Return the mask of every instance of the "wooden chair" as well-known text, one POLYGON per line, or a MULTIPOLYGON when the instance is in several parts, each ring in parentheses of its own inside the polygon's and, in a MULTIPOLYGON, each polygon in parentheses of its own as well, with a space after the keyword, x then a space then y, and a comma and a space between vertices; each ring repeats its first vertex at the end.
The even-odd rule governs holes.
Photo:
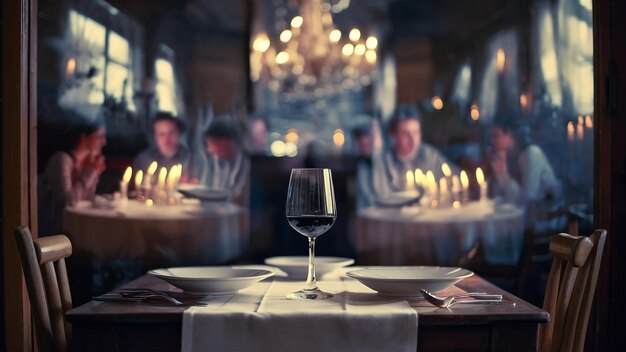
POLYGON ((72 253, 71 243, 65 235, 59 235, 39 238, 33 241, 29 227, 20 227, 15 230, 17 246, 21 260, 32 310, 39 351, 45 352, 52 351, 66 351, 70 335, 70 326, 65 322, 64 314, 72 307, 72 303, 66 267, 64 258, 69 257, 72 253))
POLYGON ((544 309, 550 313, 551 321, 540 327, 539 336, 540 351, 548 352, 557 351, 583 351, 589 315, 592 305, 605 242, 607 234, 606 230, 598 229, 589 237, 582 236, 578 237, 562 233, 555 236, 550 243, 550 250, 554 256, 544 300, 544 309))

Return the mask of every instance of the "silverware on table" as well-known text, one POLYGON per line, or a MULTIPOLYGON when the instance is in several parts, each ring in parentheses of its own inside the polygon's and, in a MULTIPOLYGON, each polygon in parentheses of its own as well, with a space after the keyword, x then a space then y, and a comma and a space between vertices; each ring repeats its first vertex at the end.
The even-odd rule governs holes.
POLYGON ((425 299, 430 303, 438 307, 447 308, 457 304, 502 304, 515 306, 515 302, 502 300, 502 295, 492 295, 481 293, 471 293, 457 294, 445 297, 439 297, 423 289, 421 291, 425 299), (458 298, 465 296, 475 297, 473 299, 460 299, 458 298))
POLYGON ((93 298, 94 300, 116 302, 143 302, 149 299, 160 299, 178 306, 196 306, 207 305, 203 301, 206 299, 200 300, 196 300, 192 302, 183 302, 175 297, 173 297, 169 291, 165 291, 143 288, 125 288, 93 298))

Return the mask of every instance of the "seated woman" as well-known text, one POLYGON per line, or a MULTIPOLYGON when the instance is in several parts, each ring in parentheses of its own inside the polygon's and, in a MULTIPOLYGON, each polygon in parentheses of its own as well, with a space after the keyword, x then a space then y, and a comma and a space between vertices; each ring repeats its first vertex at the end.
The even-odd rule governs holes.
POLYGON ((67 147, 53 155, 48 162, 39 184, 39 199, 40 203, 39 222, 40 233, 44 235, 61 232, 61 222, 63 209, 68 205, 75 205, 78 201, 90 199, 95 195, 96 189, 100 176, 105 169, 105 159, 101 152, 106 142, 106 131, 103 121, 99 120, 90 122, 79 116, 75 116, 76 122, 75 130, 68 138, 69 142, 67 147))
POLYGON ((562 198, 561 186, 546 156, 540 147, 532 142, 530 136, 530 130, 525 126, 519 126, 516 120, 512 117, 502 115, 496 119, 492 128, 491 139, 493 151, 490 157, 490 162, 495 182, 491 182, 492 186, 491 192, 493 196, 501 197, 506 201, 521 204, 525 204, 529 202, 540 202, 546 205, 559 204, 562 198))

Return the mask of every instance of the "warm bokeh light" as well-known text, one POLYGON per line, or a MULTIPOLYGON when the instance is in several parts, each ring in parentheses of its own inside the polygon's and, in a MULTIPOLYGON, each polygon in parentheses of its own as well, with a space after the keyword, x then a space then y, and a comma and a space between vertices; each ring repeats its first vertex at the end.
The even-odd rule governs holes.
POLYGON ((275 62, 278 64, 284 64, 288 62, 289 60, 289 55, 287 52, 283 51, 276 55, 275 62))
POLYGON ((454 207, 452 208, 459 209, 461 205, 459 201, 454 201, 452 205, 454 207))
POLYGON ((334 43, 338 42, 341 38, 341 32, 339 29, 335 29, 331 31, 329 35, 329 40, 333 43, 334 43))
POLYGON ((425 183, 426 179, 426 177, 422 170, 419 168, 418 168, 414 170, 415 176, 415 180, 416 184, 421 185, 422 185, 425 183))
POLYGON ((367 48, 372 50, 376 49, 378 45, 378 41, 376 37, 372 36, 371 36, 367 38, 366 43, 367 48))
POLYGON ((354 50, 355 54, 361 56, 365 54, 366 50, 366 49, 365 45, 361 43, 356 45, 354 50))
POLYGON ((477 104, 472 104, 471 107, 470 112, 470 116, 472 120, 477 121, 479 120, 480 116, 479 110, 477 104))
POLYGON ((521 94, 520 97, 520 105, 523 110, 525 110, 527 107, 528 103, 528 99, 526 94, 521 94))
POLYGON ((286 43, 292 38, 292 31, 288 29, 286 29, 281 32, 280 37, 279 37, 281 42, 286 43))
POLYGON ((270 41, 266 34, 262 33, 257 36, 253 43, 253 50, 259 52, 263 53, 267 51, 269 49, 270 45, 270 41))
POLYGON ((582 115, 580 115, 577 117, 578 123, 578 124, 582 125, 584 123, 584 119, 582 115))
POLYGON ((377 57, 377 53, 373 50, 367 50, 365 54, 365 58, 368 63, 372 64, 376 63, 377 57))
POLYGON ((467 174, 465 170, 462 170, 460 174, 460 181, 463 189, 467 189, 469 186, 469 179, 467 174))
POLYGON ((433 106, 436 110, 441 110, 443 107, 443 100, 438 96, 436 96, 432 98, 431 102, 433 106))
POLYGON ((295 16, 291 21, 291 27, 295 28, 299 28, 302 26, 303 22, 303 17, 299 16, 295 16))
POLYGON ((277 140, 271 143, 270 149, 272 154, 273 155, 277 157, 281 157, 284 156, 286 152, 286 148, 285 143, 281 140, 277 140))
POLYGON ((296 143, 288 142, 284 144, 285 151, 284 154, 289 157, 293 157, 297 156, 298 150, 296 143))
POLYGON ((154 175, 157 169, 158 165, 156 161, 153 161, 149 166, 147 171, 148 175, 154 175))
POLYGON ((142 170, 138 170, 135 176, 135 186, 138 190, 139 189, 142 183, 143 179, 143 172, 142 170))
POLYGON ((361 35, 360 29, 354 28, 349 32, 349 39, 354 42, 358 41, 360 39, 361 35))
POLYGON ((405 175, 406 179, 407 186, 408 185, 412 185, 415 183, 414 174, 411 170, 407 170, 405 175))
POLYGON ((74 75, 76 68, 76 59, 72 57, 67 61, 66 72, 67 75, 70 76, 74 75))
POLYGON ((147 199, 145 203, 146 206, 153 206, 154 203, 152 199, 147 199))
POLYGON ((299 137, 298 134, 297 130, 293 129, 289 129, 285 135, 285 140, 286 142, 297 143, 299 137))
POLYGON ((593 128, 593 121, 590 115, 586 115, 585 120, 585 127, 589 128, 593 128))
POLYGON ((342 49, 342 54, 345 56, 349 56, 353 54, 354 50, 354 45, 349 43, 348 43, 344 45, 342 49))
POLYGON ((342 129, 336 129, 333 134, 333 140, 334 144, 338 147, 342 147, 345 143, 345 137, 344 133, 342 129))
POLYGON ((496 54, 496 59, 497 69, 499 73, 503 72, 505 65, 506 58, 504 50, 502 48, 498 48, 496 54))

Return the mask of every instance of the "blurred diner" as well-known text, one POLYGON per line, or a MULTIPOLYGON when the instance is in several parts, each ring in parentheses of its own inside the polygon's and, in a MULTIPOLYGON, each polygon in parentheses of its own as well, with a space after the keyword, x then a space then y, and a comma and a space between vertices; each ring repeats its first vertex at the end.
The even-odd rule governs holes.
POLYGON ((175 165, 182 164, 182 174, 181 178, 182 182, 187 182, 189 173, 189 166, 191 154, 189 150, 182 142, 182 136, 185 130, 185 124, 181 117, 175 117, 171 114, 166 112, 159 112, 152 121, 152 133, 154 144, 155 145, 141 152, 134 160, 133 164, 134 170, 142 170, 146 172, 152 162, 156 162, 159 167, 164 167, 169 170, 175 165))
POLYGON ((74 205, 83 200, 88 200, 94 197, 99 179, 106 167, 102 149, 106 144, 106 130, 103 119, 96 119, 91 121, 86 118, 70 112, 65 113, 70 116, 72 125, 69 133, 65 136, 67 145, 61 150, 55 153, 48 161, 44 172, 39 182, 39 199, 41 212, 39 218, 39 228, 41 234, 51 234, 62 230, 61 222, 63 209, 69 205, 74 205))

